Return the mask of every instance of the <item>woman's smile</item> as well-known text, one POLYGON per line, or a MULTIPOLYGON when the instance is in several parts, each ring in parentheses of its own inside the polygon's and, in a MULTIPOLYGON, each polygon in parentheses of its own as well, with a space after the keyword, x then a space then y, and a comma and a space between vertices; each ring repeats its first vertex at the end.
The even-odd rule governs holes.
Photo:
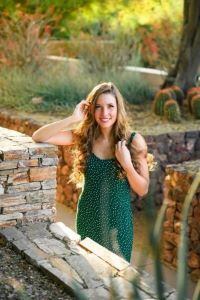
POLYGON ((100 127, 112 127, 115 122, 116 122, 117 118, 117 106, 116 99, 112 94, 106 93, 104 94, 102 94, 99 96, 95 105, 95 109, 94 116, 96 121, 100 127))
POLYGON ((103 122, 107 122, 112 119, 110 118, 101 118, 99 119, 103 122))

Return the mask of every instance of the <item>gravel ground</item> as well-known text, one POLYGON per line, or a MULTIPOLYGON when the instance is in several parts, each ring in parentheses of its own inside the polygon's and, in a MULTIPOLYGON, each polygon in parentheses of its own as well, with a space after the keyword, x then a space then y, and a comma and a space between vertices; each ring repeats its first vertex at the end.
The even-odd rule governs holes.
POLYGON ((49 278, 33 266, 29 264, 26 260, 22 258, 20 254, 18 254, 0 239, 0 300, 5 300, 9 299, 16 300, 28 300, 32 299, 37 300, 74 300, 74 298, 68 295, 67 291, 62 287, 55 283, 49 278))

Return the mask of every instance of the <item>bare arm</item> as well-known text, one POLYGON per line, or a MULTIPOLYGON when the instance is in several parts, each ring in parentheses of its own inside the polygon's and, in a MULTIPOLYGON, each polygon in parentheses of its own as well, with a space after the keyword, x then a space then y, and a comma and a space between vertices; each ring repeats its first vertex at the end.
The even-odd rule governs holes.
POLYGON ((145 155, 143 154, 145 153, 141 153, 140 158, 139 157, 141 166, 140 169, 140 174, 136 171, 132 164, 126 169, 125 169, 127 176, 127 178, 131 187, 139 196, 145 196, 143 195, 147 194, 149 185, 149 179, 148 168, 145 155))
POLYGON ((72 142, 72 134, 71 130, 76 123, 72 116, 68 117, 68 118, 55 122, 45 125, 40 128, 33 133, 32 138, 35 142, 45 142, 57 145, 64 145, 71 144, 72 142))
POLYGON ((37 130, 33 133, 32 138, 35 142, 45 142, 50 143, 56 145, 69 145, 73 143, 73 138, 72 129, 73 129, 83 120, 86 115, 88 106, 87 102, 83 99, 76 107, 72 115, 62 120, 51 123, 43 126, 37 130))
POLYGON ((127 175, 127 178, 131 187, 139 196, 143 196, 148 192, 149 182, 149 174, 146 156, 147 152, 147 147, 145 142, 143 138, 140 134, 137 133, 137 135, 133 140, 131 144, 138 149, 138 153, 137 157, 140 163, 140 173, 137 172, 132 164, 130 152, 126 146, 126 141, 119 142, 116 146, 116 156, 121 165, 125 171, 127 175))

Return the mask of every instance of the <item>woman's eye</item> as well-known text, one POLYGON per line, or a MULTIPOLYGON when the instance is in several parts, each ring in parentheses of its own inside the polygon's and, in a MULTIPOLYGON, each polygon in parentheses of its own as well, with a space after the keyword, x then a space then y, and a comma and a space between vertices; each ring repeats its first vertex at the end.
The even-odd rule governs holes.
POLYGON ((96 109, 100 108, 100 106, 96 105, 95 108, 96 109))

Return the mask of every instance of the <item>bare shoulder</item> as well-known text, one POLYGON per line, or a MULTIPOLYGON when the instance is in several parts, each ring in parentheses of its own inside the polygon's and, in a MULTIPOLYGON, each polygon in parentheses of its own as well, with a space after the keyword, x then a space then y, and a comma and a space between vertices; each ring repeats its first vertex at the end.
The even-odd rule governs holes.
POLYGON ((141 134, 137 132, 131 142, 131 145, 138 153, 142 152, 140 153, 147 153, 147 146, 146 142, 144 138, 141 134))

